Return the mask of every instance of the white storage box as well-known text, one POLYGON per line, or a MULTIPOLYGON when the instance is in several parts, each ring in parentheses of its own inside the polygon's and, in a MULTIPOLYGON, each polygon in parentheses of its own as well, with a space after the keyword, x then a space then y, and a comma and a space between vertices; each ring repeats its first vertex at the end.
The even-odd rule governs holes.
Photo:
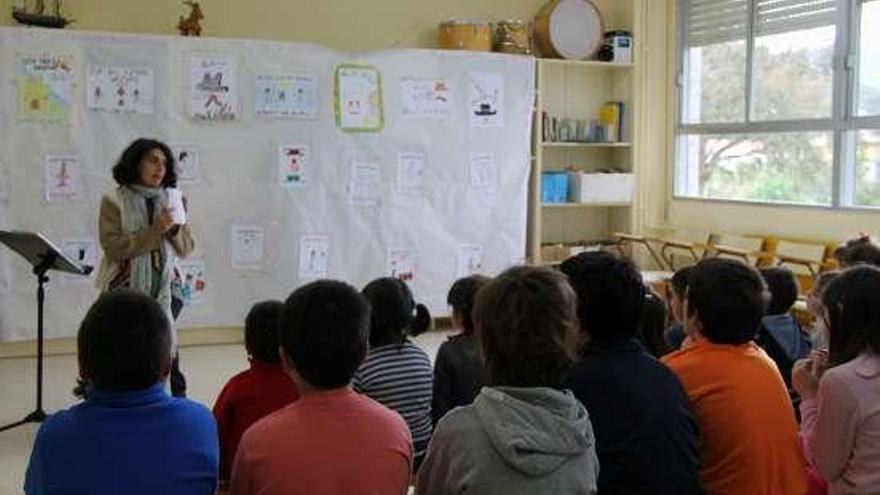
POLYGON ((569 201, 577 203, 629 203, 633 202, 635 179, 634 174, 628 173, 592 173, 570 172, 569 201))

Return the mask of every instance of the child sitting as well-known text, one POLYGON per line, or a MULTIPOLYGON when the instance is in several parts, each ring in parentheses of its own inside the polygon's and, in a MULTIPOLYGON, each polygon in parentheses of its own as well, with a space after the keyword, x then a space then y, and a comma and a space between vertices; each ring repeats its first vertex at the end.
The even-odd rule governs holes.
POLYGON ((43 423, 37 434, 26 475, 25 494, 32 495, 67 493, 103 495, 127 494, 136 495, 174 494, 179 495, 211 495, 215 492, 218 460, 218 443, 216 427, 210 412, 203 406, 185 399, 173 398, 164 390, 171 367, 171 331, 166 313, 154 299, 143 294, 123 289, 103 294, 89 310, 79 329, 77 343, 80 380, 86 386, 85 401, 51 416, 43 423))
POLYGON ((461 333, 451 337, 441 345, 438 351, 434 368, 434 384, 432 406, 432 414, 434 425, 452 408, 471 404, 487 380, 484 360, 480 354, 474 331, 472 312, 476 294, 490 279, 480 275, 474 275, 457 280, 449 290, 447 301, 452 309, 452 319, 455 327, 461 329, 461 333))
POLYGON ((775 267, 761 270, 761 274, 767 285, 771 298, 766 314, 763 318, 756 341, 774 361, 782 376, 787 388, 791 390, 791 372, 794 362, 809 355, 811 348, 810 342, 799 324, 791 314, 791 310, 797 299, 798 291, 798 285, 793 273, 789 269, 781 267, 775 267))
POLYGON ((824 307, 822 303, 823 293, 830 282, 841 273, 837 271, 822 272, 817 276, 814 284, 807 296, 806 302, 807 308, 814 320, 810 333, 810 338, 813 349, 827 349, 828 345, 828 337, 824 322, 824 307))
POLYGON ((366 358, 354 377, 353 386, 355 391, 362 393, 400 414, 409 426, 414 448, 414 470, 417 470, 428 446, 432 431, 431 409, 433 374, 430 360, 425 352, 408 339, 408 335, 421 333, 430 326, 431 318, 426 306, 414 302, 412 294, 405 283, 395 278, 380 278, 369 283, 362 292, 371 306, 371 319, 369 339, 370 348, 366 358))
POLYGON ((843 269, 861 264, 866 264, 880 267, 880 246, 874 243, 868 234, 862 233, 859 237, 849 240, 835 251, 834 256, 840 268, 843 269))
POLYGON ((264 301, 253 306, 245 320, 245 344, 250 364, 249 369, 234 376, 227 382, 216 401, 213 412, 217 421, 221 451, 220 482, 223 487, 228 483, 236 451, 242 435, 250 426, 265 416, 296 400, 299 396, 297 387, 282 368, 279 352, 278 326, 283 307, 282 301, 264 301))
POLYGON ((666 333, 666 340, 670 347, 674 350, 680 349, 686 336, 683 324, 683 307, 688 285, 688 280, 691 271, 691 267, 685 267, 675 272, 667 288, 667 303, 669 307, 669 313, 672 321, 666 333))

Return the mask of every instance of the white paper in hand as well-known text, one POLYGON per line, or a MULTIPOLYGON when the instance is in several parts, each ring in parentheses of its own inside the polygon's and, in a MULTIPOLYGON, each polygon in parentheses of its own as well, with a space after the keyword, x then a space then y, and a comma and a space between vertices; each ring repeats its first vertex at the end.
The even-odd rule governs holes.
POLYGON ((166 191, 167 200, 165 206, 169 211, 175 225, 182 225, 186 224, 186 211, 184 207, 182 193, 179 189, 169 188, 166 191))

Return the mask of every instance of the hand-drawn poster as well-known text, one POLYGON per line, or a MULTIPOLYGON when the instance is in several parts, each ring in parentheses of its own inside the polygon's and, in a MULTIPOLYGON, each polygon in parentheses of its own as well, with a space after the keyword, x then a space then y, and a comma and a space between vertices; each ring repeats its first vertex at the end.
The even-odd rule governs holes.
POLYGON ((71 114, 74 77, 73 55, 58 55, 45 53, 40 55, 19 55, 17 70, 17 81, 19 116, 22 120, 28 121, 62 123, 68 122, 71 114))
POLYGON ((174 157, 178 181, 182 183, 194 184, 201 181, 200 156, 200 148, 194 143, 181 143, 179 142, 170 144, 174 157))
POLYGON ((152 67, 141 67, 91 66, 89 70, 87 90, 87 105, 90 110, 117 113, 149 115, 154 114, 154 79, 152 67))
POLYGON ((232 265, 233 269, 245 269, 258 270, 262 268, 264 252, 264 231, 262 227, 258 226, 252 226, 234 225, 231 230, 230 236, 232 265))
POLYGON ((44 160, 44 190, 46 202, 53 202, 76 201, 82 198, 83 183, 81 166, 77 157, 68 155, 45 155, 44 160))
POLYGON ((471 154, 470 179, 472 189, 493 190, 498 188, 499 172, 495 158, 492 154, 485 153, 471 154))
POLYGON ((183 299, 186 304, 198 304, 204 301, 205 294, 207 287, 205 275, 205 264, 203 260, 189 259, 185 259, 179 261, 179 266, 181 278, 183 299))
POLYGON ((418 190, 422 188, 424 184, 425 172, 425 154, 420 152, 400 152, 398 155, 398 164, 397 185, 399 189, 408 190, 418 190))
POLYGON ((378 163, 361 161, 353 161, 351 165, 351 175, 349 185, 349 197, 351 204, 356 205, 373 206, 378 205, 380 196, 381 178, 381 168, 378 163))
POLYGON ((255 102, 255 111, 257 115, 271 117, 286 117, 306 119, 316 119, 318 115, 318 97, 317 80, 311 77, 295 76, 272 76, 265 75, 256 77, 255 102))
POLYGON ((401 112, 404 117, 423 118, 447 118, 451 115, 453 106, 452 101, 452 93, 449 82, 444 78, 402 78, 401 83, 402 98, 401 103, 401 112))
POLYGON ((470 73, 469 80, 469 103, 470 123, 471 127, 504 127, 504 79, 501 73, 484 72, 470 73))
POLYGON ((286 188, 300 188, 306 186, 306 174, 309 166, 310 154, 309 147, 304 144, 288 144, 279 147, 278 163, 279 169, 279 176, 281 185, 286 188))
POLYGON ((378 69, 366 66, 346 65, 341 65, 336 68, 335 87, 335 113, 338 127, 346 131, 359 132, 377 132, 381 130, 384 124, 381 78, 378 69))
POLYGON ((329 266, 330 246, 330 240, 329 236, 323 235, 304 235, 300 237, 299 248, 299 278, 305 280, 323 278, 327 276, 329 266))
POLYGON ((416 264, 416 255, 415 250, 398 248, 390 248, 388 251, 388 264, 386 272, 389 277, 396 278, 405 282, 410 282, 415 278, 416 264))
POLYGON ((236 80, 235 65, 232 57, 222 55, 194 54, 191 59, 190 117, 202 121, 225 121, 237 119, 239 113, 238 90, 236 80))
POLYGON ((457 278, 465 277, 471 275, 483 273, 483 255, 484 249, 482 245, 468 244, 463 244, 458 246, 457 257, 457 278))

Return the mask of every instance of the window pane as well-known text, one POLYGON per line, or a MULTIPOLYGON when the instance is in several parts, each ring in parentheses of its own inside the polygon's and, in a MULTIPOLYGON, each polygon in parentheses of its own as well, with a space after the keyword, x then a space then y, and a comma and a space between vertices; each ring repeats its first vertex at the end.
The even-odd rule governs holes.
POLYGON ((856 204, 867 206, 880 206, 880 130, 868 130, 858 132, 856 190, 856 204))
POLYGON ((682 139, 679 164, 679 192, 685 195, 711 198, 811 204, 830 204, 832 187, 833 140, 831 133, 819 132, 791 132, 787 133, 730 135, 691 135, 682 139))
POLYGON ((685 77, 685 90, 682 104, 683 110, 683 119, 685 123, 706 123, 743 122, 745 118, 745 90, 746 42, 742 40, 688 48, 686 52, 685 77))
POLYGON ((821 118, 830 118, 832 109, 833 73, 832 61, 834 50, 836 28, 832 26, 762 36, 755 38, 752 103, 752 118, 757 121, 821 118))
POLYGON ((862 7, 859 73, 859 87, 858 110, 859 115, 880 115, 880 1, 874 1, 864 2, 862 7))

